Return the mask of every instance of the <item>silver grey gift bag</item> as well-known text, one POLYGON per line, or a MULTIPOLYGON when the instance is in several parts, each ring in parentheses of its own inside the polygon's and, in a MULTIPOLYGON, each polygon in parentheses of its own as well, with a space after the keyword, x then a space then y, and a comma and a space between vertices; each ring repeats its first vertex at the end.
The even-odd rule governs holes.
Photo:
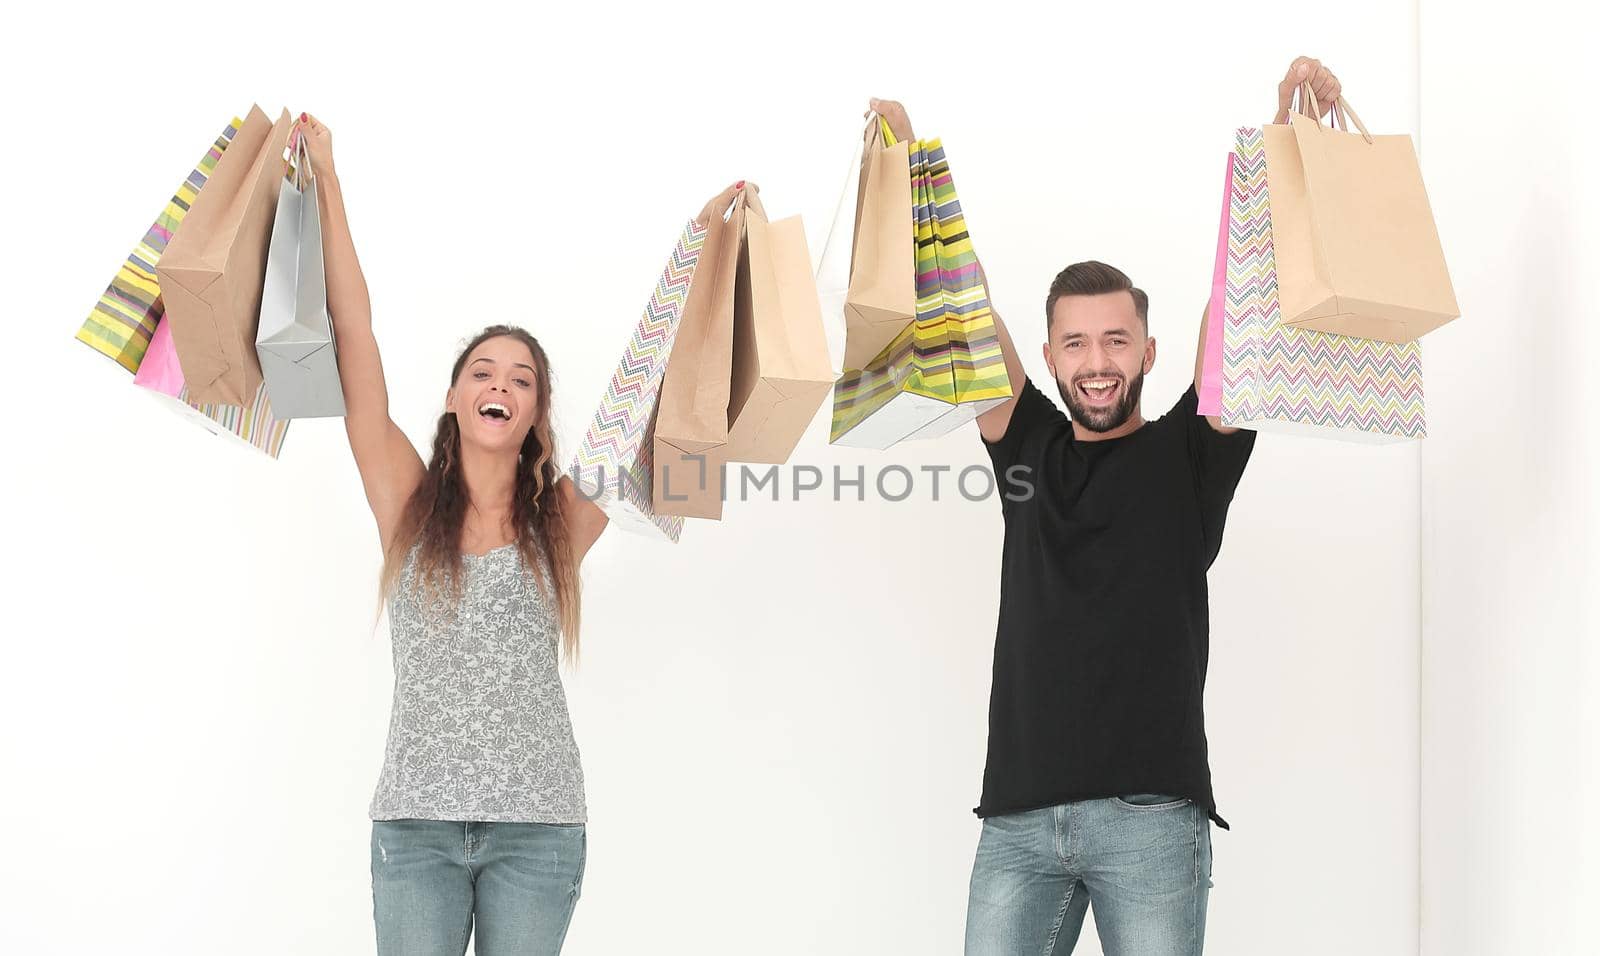
POLYGON ((327 308, 322 239, 316 186, 303 141, 297 135, 291 176, 282 180, 267 262, 256 343, 257 353, 273 411, 281 418, 340 417, 346 414, 337 365, 333 329, 327 308))

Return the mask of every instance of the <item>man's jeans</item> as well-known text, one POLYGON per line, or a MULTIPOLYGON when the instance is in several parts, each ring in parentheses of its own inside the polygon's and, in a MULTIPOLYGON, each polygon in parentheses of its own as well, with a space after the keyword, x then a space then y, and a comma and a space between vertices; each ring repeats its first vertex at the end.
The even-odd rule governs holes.
POLYGON ((1205 810, 1186 799, 1153 794, 1137 794, 1116 798, 1079 801, 1038 810, 992 817, 984 820, 970 887, 965 950, 967 956, 1062 956, 1074 949, 1087 908, 1091 906, 1105 956, 1199 956, 1202 950, 1211 868, 1210 822, 1205 810))

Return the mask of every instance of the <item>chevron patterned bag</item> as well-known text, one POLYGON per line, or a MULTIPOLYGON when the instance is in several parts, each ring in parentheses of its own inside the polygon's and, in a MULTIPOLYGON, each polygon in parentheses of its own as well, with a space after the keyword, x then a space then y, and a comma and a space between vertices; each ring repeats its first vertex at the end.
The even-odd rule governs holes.
POLYGON ((1281 324, 1262 132, 1256 128, 1242 128, 1237 131, 1230 191, 1221 420, 1230 426, 1370 443, 1387 443, 1424 438, 1426 434, 1420 348, 1416 341, 1398 344, 1307 330, 1281 324))
POLYGON ((863 370, 847 371, 835 387, 830 443, 883 450, 902 441, 937 437, 949 432, 1012 396, 990 304, 940 139, 915 143, 910 154, 916 246, 917 319, 863 370))
POLYGON ((581 493, 601 506, 617 525, 633 532, 664 535, 675 543, 680 537, 684 519, 680 516, 656 515, 652 501, 654 425, 662 378, 699 257, 708 235, 708 226, 691 219, 683 230, 612 377, 569 469, 581 493))

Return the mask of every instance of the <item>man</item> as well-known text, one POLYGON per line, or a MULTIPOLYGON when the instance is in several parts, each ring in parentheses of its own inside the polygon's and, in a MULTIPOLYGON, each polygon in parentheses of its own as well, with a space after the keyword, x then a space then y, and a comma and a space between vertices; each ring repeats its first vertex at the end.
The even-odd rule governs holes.
MULTIPOLYGON (((1044 358, 1070 419, 1027 379, 1004 323, 996 322, 1014 397, 977 420, 1002 488, 1016 475, 1033 493, 1003 501, 1005 534, 986 765, 978 814, 984 821, 970 885, 966 937, 967 956, 1071 953, 1090 905, 1107 956, 1188 956, 1201 953, 1211 868, 1210 823, 1226 827, 1213 801, 1202 707, 1209 644, 1206 572, 1218 554, 1228 507, 1252 450, 1255 435, 1197 415, 1201 354, 1196 355, 1194 383, 1164 417, 1146 422, 1141 405, 1143 381, 1157 359, 1157 343, 1150 334, 1147 297, 1121 271, 1099 262, 1080 262, 1057 275, 1046 298, 1044 358)), ((1336 101, 1340 82, 1316 60, 1301 58, 1292 63, 1279 89, 1279 122, 1286 121, 1294 89, 1309 82, 1323 105, 1336 101)), ((900 139, 913 139, 909 120, 899 103, 872 101, 900 139)))

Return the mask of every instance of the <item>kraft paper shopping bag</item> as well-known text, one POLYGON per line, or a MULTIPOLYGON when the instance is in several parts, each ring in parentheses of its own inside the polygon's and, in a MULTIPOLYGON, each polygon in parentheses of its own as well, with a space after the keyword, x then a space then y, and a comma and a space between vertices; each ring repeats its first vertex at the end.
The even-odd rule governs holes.
POLYGON ((288 111, 282 112, 276 123, 269 123, 259 108, 254 106, 156 266, 168 318, 189 389, 197 401, 241 405, 253 400, 262 380, 255 344, 267 255, 280 183, 288 166, 284 153, 291 127, 288 111))
POLYGON ((865 368, 910 326, 917 314, 916 262, 909 143, 894 142, 885 122, 873 113, 865 128, 849 283, 844 306, 846 335, 843 363, 845 370, 865 368))
POLYGON ((733 365, 730 387, 729 430, 724 455, 728 461, 780 464, 786 462, 835 382, 803 225, 799 215, 770 223, 758 195, 753 193, 748 198, 745 245, 740 255, 735 291, 733 365))
MULTIPOLYGON (((1460 316, 1458 307, 1412 141, 1408 135, 1371 135, 1351 112, 1360 132, 1354 133, 1322 125, 1315 117, 1318 106, 1309 94, 1301 99, 1312 115, 1294 112, 1288 124, 1263 129, 1275 235, 1279 236, 1278 274, 1282 322, 1298 327, 1396 343, 1409 342, 1460 316)), ((1341 97, 1332 114, 1342 123, 1349 104, 1341 97)))
POLYGON ((724 448, 728 438, 728 413, 732 372, 735 284, 746 219, 746 191, 754 192, 753 183, 742 189, 728 189, 709 202, 696 221, 705 222, 709 231, 693 278, 663 379, 654 435, 653 506, 657 514, 719 519, 722 513, 724 448))

